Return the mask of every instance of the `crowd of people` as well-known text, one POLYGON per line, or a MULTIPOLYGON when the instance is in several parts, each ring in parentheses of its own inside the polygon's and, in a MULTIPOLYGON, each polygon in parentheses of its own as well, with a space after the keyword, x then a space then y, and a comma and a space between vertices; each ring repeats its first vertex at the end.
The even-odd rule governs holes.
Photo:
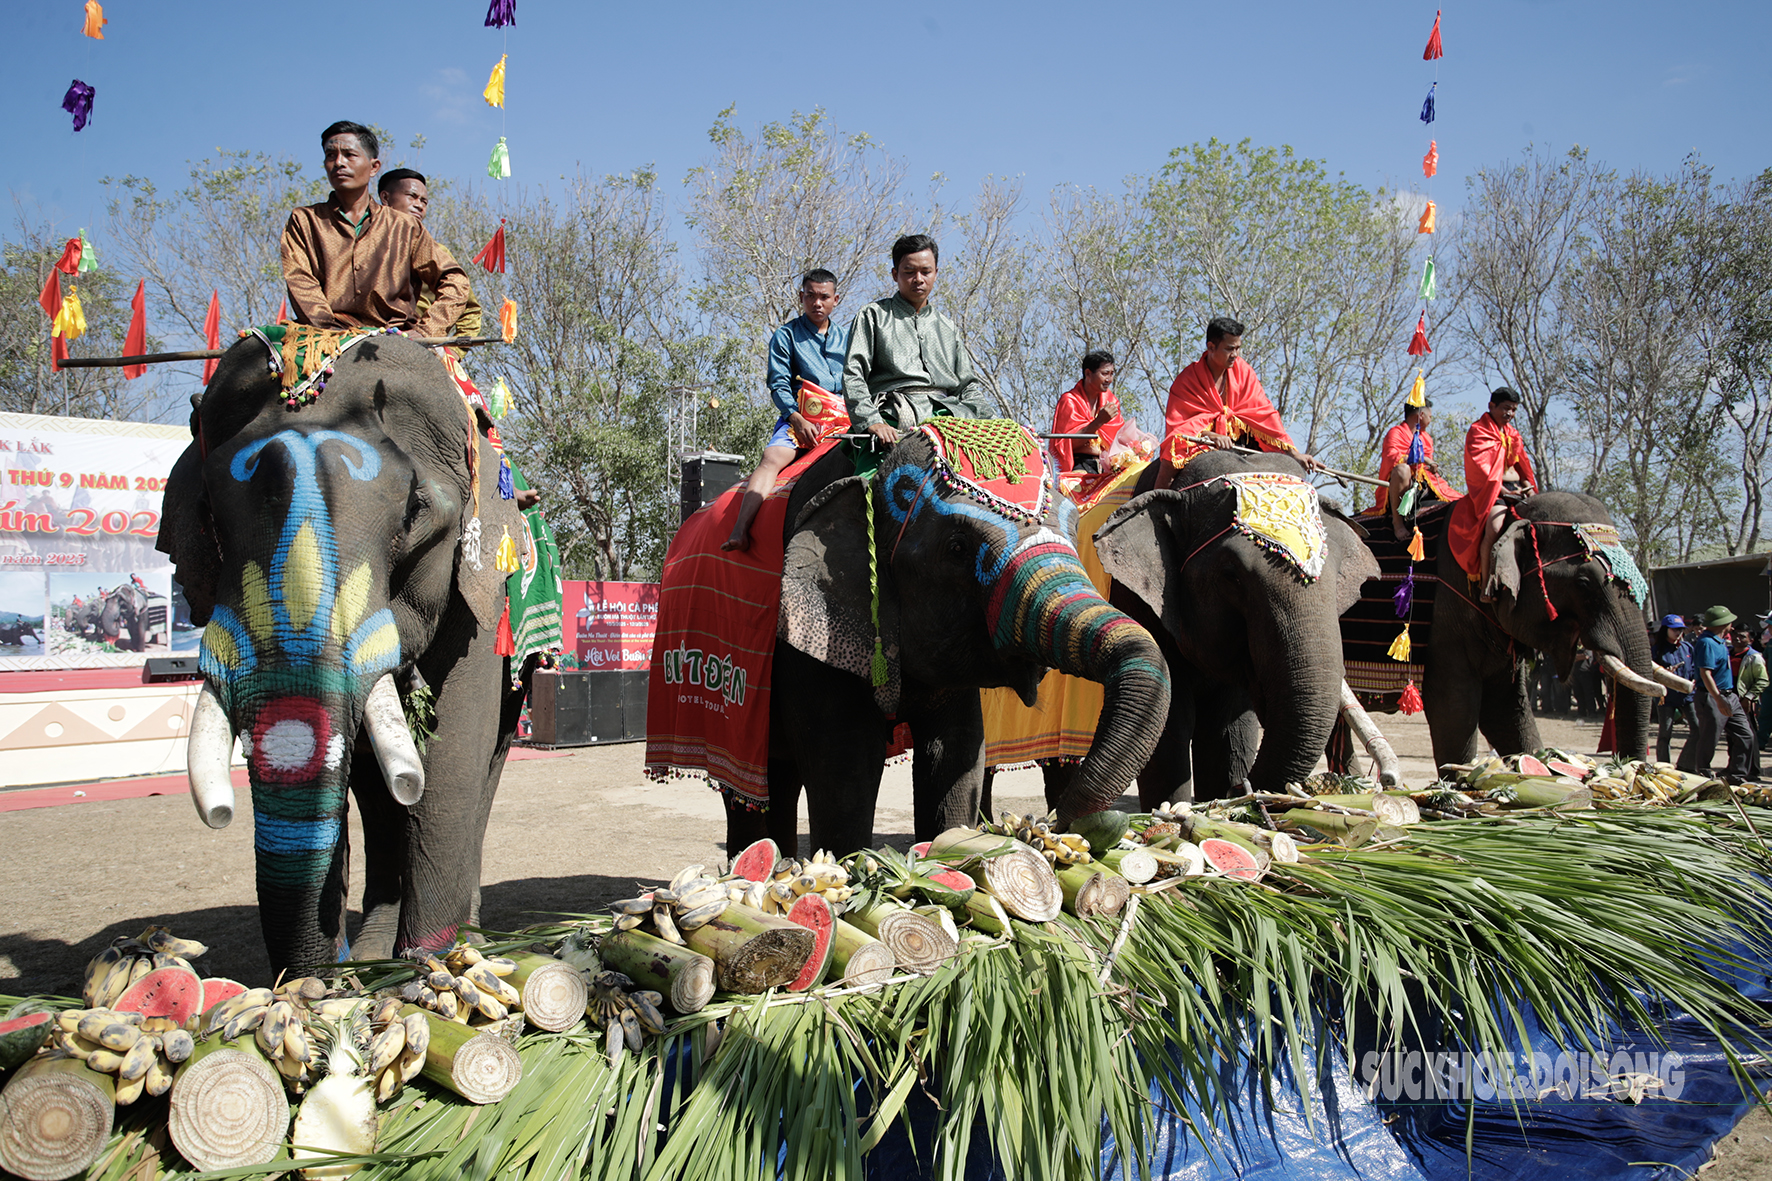
MULTIPOLYGON (((936 416, 983 418, 996 413, 953 321, 930 303, 939 277, 940 246, 926 234, 900 236, 889 252, 895 293, 865 304, 846 326, 834 319, 842 299, 838 276, 823 267, 806 271, 799 285, 800 314, 771 334, 766 353, 767 388, 779 416, 744 494, 726 549, 746 549, 756 511, 788 465, 820 441, 841 432, 859 474, 869 474, 901 434, 936 416), (847 422, 811 410, 841 402, 847 422)), ((462 266, 423 228, 429 193, 424 175, 404 167, 383 173, 375 134, 358 123, 337 122, 321 133, 325 173, 333 188, 327 201, 293 210, 282 238, 281 257, 293 320, 328 330, 395 327, 432 338, 477 336, 484 318, 462 266)), ((1379 487, 1371 513, 1389 522, 1399 542, 1413 535, 1405 514, 1427 501, 1460 502, 1448 525, 1448 543, 1481 601, 1492 602, 1497 589, 1490 556, 1513 508, 1539 490, 1536 474, 1514 419, 1520 396, 1504 385, 1492 391, 1487 409, 1465 432, 1463 494, 1444 479, 1434 457, 1432 402, 1412 396, 1381 442, 1379 487)), ((1766 684, 1767 617, 1752 628, 1723 606, 1696 617, 1668 615, 1654 635, 1654 659, 1695 683, 1694 693, 1659 705, 1658 757, 1667 760, 1675 728, 1684 722, 1690 730, 1678 761, 1682 768, 1707 771, 1719 740, 1727 744, 1729 778, 1758 777, 1768 719, 1760 707, 1766 684)), ((1322 465, 1294 442, 1251 365, 1241 356, 1245 326, 1232 317, 1216 317, 1205 326, 1205 349, 1171 383, 1165 408, 1157 486, 1168 487, 1186 462, 1212 448, 1287 454, 1309 473, 1322 465)), ((1056 399, 1050 453, 1059 471, 1098 475, 1130 424, 1114 391, 1115 358, 1096 348, 1081 357, 1079 382, 1056 399)), ((1571 686, 1583 711, 1604 711, 1604 680, 1590 659, 1591 685, 1582 679, 1580 661, 1571 686)), ((485 408, 451 348, 444 361, 487 429, 485 408)))

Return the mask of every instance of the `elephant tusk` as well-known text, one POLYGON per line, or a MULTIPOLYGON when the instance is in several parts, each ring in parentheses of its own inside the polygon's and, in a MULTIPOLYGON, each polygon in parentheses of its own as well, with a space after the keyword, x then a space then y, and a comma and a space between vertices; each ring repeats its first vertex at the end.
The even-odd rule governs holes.
POLYGON ((1675 692, 1683 694, 1689 694, 1695 691, 1695 683, 1674 673, 1669 669, 1661 665, 1651 664, 1650 673, 1654 679, 1675 692))
POLYGON ((1656 698, 1663 698, 1667 691, 1663 685, 1639 675, 1620 659, 1610 654, 1601 654, 1602 663, 1619 684, 1647 697, 1656 698))
POLYGON ((193 801, 200 817, 206 825, 214 829, 224 828, 231 822, 235 804, 235 794, 231 776, 231 760, 234 736, 230 720, 208 680, 203 683, 191 720, 187 749, 187 774, 193 801))
POLYGON ((399 803, 409 806, 419 801, 425 791, 425 771, 406 720, 403 708, 391 674, 384 674, 373 686, 365 702, 364 724, 379 765, 390 792, 399 803))
POLYGON ((1401 781, 1399 763, 1393 748, 1361 705, 1345 679, 1341 683, 1341 710, 1353 731, 1360 739, 1369 754, 1379 765, 1379 784, 1386 788, 1396 787, 1401 781))

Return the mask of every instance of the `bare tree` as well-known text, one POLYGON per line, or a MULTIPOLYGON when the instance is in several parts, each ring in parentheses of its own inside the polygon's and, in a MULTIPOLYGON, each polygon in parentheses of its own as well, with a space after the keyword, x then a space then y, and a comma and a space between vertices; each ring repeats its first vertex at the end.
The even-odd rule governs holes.
POLYGON ((1716 472, 1702 485, 1716 501, 1724 543, 1729 553, 1754 552, 1763 540, 1769 461, 1772 457, 1772 283, 1772 169, 1735 188, 1730 204, 1713 219, 1714 239, 1722 245, 1724 260, 1710 275, 1714 304, 1708 369, 1724 424, 1720 447, 1740 473, 1741 497, 1737 511, 1728 514, 1716 472))
POLYGON ((1062 187, 1052 192, 1045 220, 1047 276, 1043 293, 1050 310, 1054 377, 1059 390, 1066 388, 1085 353, 1104 348, 1116 355, 1116 391, 1126 411, 1135 416, 1154 406, 1159 418, 1175 368, 1171 357, 1154 337, 1153 286, 1141 181, 1133 180, 1124 195, 1105 195, 1093 189, 1062 187))

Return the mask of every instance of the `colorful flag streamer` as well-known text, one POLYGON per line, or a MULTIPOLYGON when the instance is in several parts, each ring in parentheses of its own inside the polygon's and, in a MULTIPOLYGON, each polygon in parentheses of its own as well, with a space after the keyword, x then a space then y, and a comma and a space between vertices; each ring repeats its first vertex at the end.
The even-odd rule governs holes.
POLYGON ((276 323, 284 323, 288 321, 287 302, 286 297, 280 304, 276 319, 276 323))
POLYGON ((506 137, 501 136, 492 150, 489 160, 488 169, 488 175, 494 179, 508 179, 512 174, 506 137))
POLYGON ((505 219, 501 218, 500 226, 489 241, 471 261, 480 265, 488 272, 504 273, 506 261, 505 219))
POLYGON ((81 258, 83 249, 81 238, 72 238, 67 240, 62 253, 54 265, 55 269, 71 276, 76 275, 80 269, 81 258))
POLYGON ((84 9, 84 22, 82 32, 85 36, 95 39, 104 39, 102 28, 109 21, 104 17, 102 7, 97 0, 85 0, 84 9))
MULTIPOLYGON (((209 303, 205 319, 205 332, 206 348, 213 350, 220 348, 219 328, 220 320, 219 292, 212 289, 212 297, 209 303)), ((203 378, 205 385, 211 380, 219 364, 219 357, 205 360, 203 378)))
POLYGON ((1410 356, 1420 356, 1433 352, 1426 336, 1425 325, 1425 312, 1423 312, 1419 319, 1407 351, 1410 356))
POLYGON ((1408 662, 1412 648, 1408 624, 1387 649, 1387 655, 1394 660, 1400 662, 1408 662))
POLYGON ((505 78, 507 55, 502 55, 500 60, 493 68, 487 84, 483 91, 483 98, 488 105, 497 108, 503 108, 505 100, 505 78))
POLYGON ((1416 376, 1410 392, 1406 399, 1406 405, 1413 407, 1420 407, 1426 404, 1424 372, 1418 368, 1416 376))
POLYGON ((1423 60, 1436 60, 1443 57, 1443 50, 1440 26, 1441 20, 1441 11, 1437 9, 1435 20, 1423 54, 1423 60))
POLYGON ((1429 234, 1435 233, 1436 221, 1436 203, 1429 199, 1418 223, 1418 233, 1429 234))
POLYGON ((1437 140, 1430 140, 1430 148, 1423 158, 1422 164, 1424 177, 1432 179, 1437 173, 1439 156, 1437 150, 1437 140))
MULTIPOLYGON (((127 330, 123 350, 125 356, 138 356, 146 353, 145 310, 145 279, 138 280, 138 288, 131 302, 131 320, 127 330)), ((127 381, 143 376, 147 371, 146 363, 123 367, 123 375, 127 381)))
POLYGON ((515 25, 515 18, 516 0, 490 0, 485 22, 485 27, 503 27, 515 25))
POLYGON ((1436 298, 1436 274, 1434 261, 1431 256, 1425 260, 1422 278, 1419 291, 1419 298, 1425 301, 1431 301, 1436 298))
POLYGON ((503 302, 499 311, 499 320, 503 339, 507 343, 515 339, 517 327, 518 304, 512 299, 508 297, 503 302))
POLYGON ((1437 81, 1430 86, 1430 90, 1424 101, 1419 118, 1425 124, 1431 124, 1435 121, 1436 113, 1435 103, 1437 87, 1437 81))
POLYGON ((58 269, 52 266, 40 294, 39 303, 47 315, 53 322, 59 314, 63 302, 58 269))
POLYGON ((1413 715, 1423 712, 1424 706, 1420 692, 1413 680, 1407 681, 1404 689, 1399 699, 1399 710, 1406 715, 1413 715))
POLYGON ((79 264, 79 273, 85 273, 96 271, 98 267, 95 249, 83 228, 80 232, 81 250, 79 264))
POLYGON ((93 87, 75 78, 64 96, 61 107, 73 115, 73 131, 80 132, 87 124, 92 113, 96 91, 93 87))
POLYGON ((59 310, 55 318, 53 333, 70 342, 78 339, 86 333, 87 329, 86 319, 76 289, 70 285, 64 296, 59 310))

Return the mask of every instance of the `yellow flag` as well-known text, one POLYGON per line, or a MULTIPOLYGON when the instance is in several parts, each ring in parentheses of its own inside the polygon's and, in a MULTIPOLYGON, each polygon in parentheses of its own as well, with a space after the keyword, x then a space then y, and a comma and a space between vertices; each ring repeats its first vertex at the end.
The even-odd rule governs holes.
POLYGON ((1409 630, 1406 625, 1403 630, 1390 646, 1387 653, 1392 659, 1401 662, 1409 661, 1411 650, 1411 642, 1409 630))
POLYGON ((55 318, 52 335, 58 335, 67 341, 78 340, 87 330, 87 325, 76 289, 71 285, 65 294, 61 307, 55 318))
POLYGON ((102 6, 95 0, 85 0, 84 9, 84 24, 82 32, 85 36, 96 39, 104 39, 102 28, 109 21, 104 17, 102 6))
POLYGON ((483 92, 483 98, 490 107, 504 108, 506 61, 509 55, 503 55, 492 71, 488 82, 483 92))
POLYGON ((1410 392, 1406 400, 1406 405, 1412 407, 1421 407, 1425 405, 1425 385, 1423 371, 1418 368, 1417 374, 1410 392))

